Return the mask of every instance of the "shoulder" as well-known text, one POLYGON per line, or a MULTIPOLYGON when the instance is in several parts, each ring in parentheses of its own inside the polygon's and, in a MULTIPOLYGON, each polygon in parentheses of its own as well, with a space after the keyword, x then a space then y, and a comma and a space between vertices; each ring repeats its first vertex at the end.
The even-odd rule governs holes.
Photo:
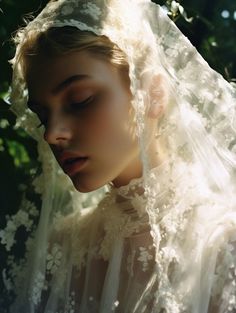
POLYGON ((52 233, 52 235, 55 239, 55 236, 60 239, 67 238, 71 238, 77 234, 78 235, 82 235, 83 231, 90 227, 92 223, 96 223, 97 219, 98 219, 96 207, 90 207, 80 210, 78 210, 66 216, 60 218, 57 222, 52 233))

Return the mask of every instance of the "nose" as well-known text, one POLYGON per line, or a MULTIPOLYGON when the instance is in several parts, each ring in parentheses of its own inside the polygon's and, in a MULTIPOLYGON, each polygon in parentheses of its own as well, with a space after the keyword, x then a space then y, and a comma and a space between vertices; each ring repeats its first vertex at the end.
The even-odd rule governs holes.
POLYGON ((67 142, 71 140, 72 136, 72 130, 69 120, 64 117, 55 116, 49 120, 48 121, 47 125, 45 128, 44 138, 47 143, 51 145, 63 145, 67 144, 67 142))

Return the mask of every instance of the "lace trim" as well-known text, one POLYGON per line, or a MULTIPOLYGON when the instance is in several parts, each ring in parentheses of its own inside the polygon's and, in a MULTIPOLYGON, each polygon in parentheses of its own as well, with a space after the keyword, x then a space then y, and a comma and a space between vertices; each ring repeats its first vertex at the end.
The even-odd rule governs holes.
MULTIPOLYGON (((143 176, 141 177, 131 179, 129 183, 120 187, 116 187, 111 183, 109 184, 110 188, 110 191, 114 194, 119 195, 127 199, 131 199, 133 198, 144 194, 144 185, 145 181, 143 176)), ((148 175, 150 178, 153 174, 154 175, 161 179, 161 178, 166 171, 169 171, 170 167, 169 166, 171 162, 171 159, 167 158, 169 159, 164 160, 161 164, 156 167, 151 169, 148 175)))

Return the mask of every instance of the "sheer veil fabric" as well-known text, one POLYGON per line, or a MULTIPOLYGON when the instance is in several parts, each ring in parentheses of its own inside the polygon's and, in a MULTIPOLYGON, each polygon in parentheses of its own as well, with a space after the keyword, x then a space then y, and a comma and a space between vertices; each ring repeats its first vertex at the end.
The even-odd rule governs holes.
POLYGON ((13 79, 11 97, 12 109, 17 116, 17 123, 38 141, 39 157, 42 163, 42 174, 35 180, 35 190, 41 195, 42 205, 39 223, 33 242, 30 246, 21 274, 14 282, 17 297, 11 309, 12 313, 68 313, 76 312, 165 313, 217 313, 236 312, 236 189, 236 90, 207 64, 188 40, 168 17, 162 8, 148 0, 130 0, 126 1, 108 0, 87 1, 83 0, 57 0, 49 3, 37 17, 18 33, 18 45, 13 64, 13 79), (43 138, 43 131, 35 127, 38 122, 36 115, 27 108, 27 88, 18 59, 19 48, 32 32, 42 32, 51 27, 69 26, 106 36, 123 50, 127 56, 133 97, 132 104, 135 110, 143 170, 143 177, 131 180, 128 185, 117 188, 109 184, 102 189, 85 196, 75 191, 69 179, 62 173, 43 138), (145 111, 160 102, 160 85, 163 81, 168 91, 168 98, 163 115, 159 118, 147 117, 145 111), (156 144, 150 148, 149 143, 150 132, 155 132, 156 144), (159 148, 161 142, 164 147, 163 153, 159 148), (162 163, 156 163, 159 154, 162 163))

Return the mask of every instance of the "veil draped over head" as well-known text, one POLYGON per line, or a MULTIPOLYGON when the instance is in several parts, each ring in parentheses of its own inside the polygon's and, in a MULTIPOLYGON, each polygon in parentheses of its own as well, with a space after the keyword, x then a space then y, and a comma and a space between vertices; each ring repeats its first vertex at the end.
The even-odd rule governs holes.
POLYGON ((130 0, 126 1, 108 0, 87 1, 83 0, 59 0, 50 2, 37 17, 18 33, 18 45, 13 64, 13 79, 11 97, 12 109, 17 116, 17 123, 38 141, 39 158, 42 164, 42 173, 35 181, 35 190, 41 195, 42 203, 39 223, 34 238, 30 243, 25 263, 18 278, 14 277, 14 286, 17 296, 10 312, 43 312, 47 313, 86 312, 136 312, 175 313, 236 312, 236 248, 234 244, 236 224, 236 88, 224 80, 222 76, 211 69, 188 40, 168 17, 164 9, 148 0, 130 0), (143 176, 139 179, 133 179, 128 185, 118 188, 108 185, 102 189, 88 194, 81 194, 75 190, 70 181, 60 169, 43 138, 43 130, 36 128, 38 120, 35 114, 27 108, 28 93, 18 56, 21 46, 32 32, 43 32, 52 27, 70 26, 99 35, 105 35, 126 54, 129 66, 130 88, 133 96, 132 105, 135 109, 136 129, 143 168, 143 176), (157 118, 154 114, 160 105, 164 112, 157 118), (155 162, 162 153, 165 157, 161 165, 155 162), (149 145, 150 134, 154 134, 155 144, 149 145), (96 209, 84 209, 98 204, 96 209), (123 200, 119 203, 118 194, 123 200), (84 278, 82 287, 80 277, 84 278))

